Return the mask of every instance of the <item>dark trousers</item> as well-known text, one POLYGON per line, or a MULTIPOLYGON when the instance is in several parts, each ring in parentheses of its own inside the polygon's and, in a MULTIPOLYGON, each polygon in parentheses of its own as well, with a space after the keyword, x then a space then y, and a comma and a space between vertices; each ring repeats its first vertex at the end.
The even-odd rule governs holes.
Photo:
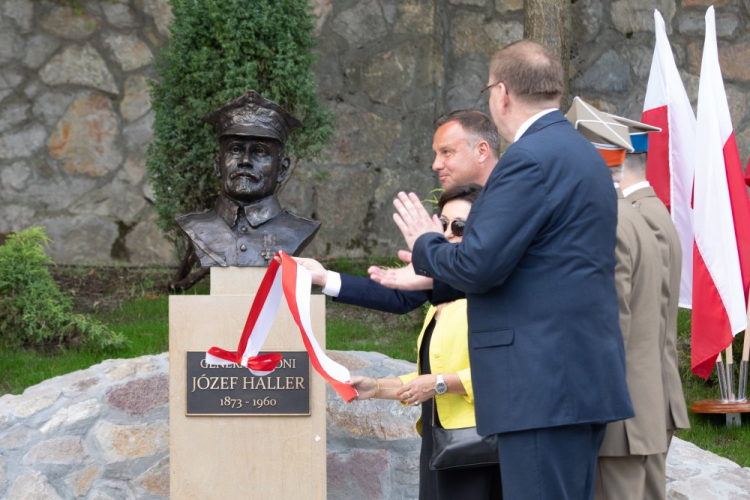
POLYGON ((501 469, 503 496, 506 500, 593 500, 596 477, 597 456, 604 437, 606 426, 602 424, 580 424, 499 434, 498 439, 499 458, 502 465, 501 469))
POLYGON ((431 414, 433 400, 429 400, 422 404, 422 443, 420 457, 419 500, 498 500, 503 499, 499 467, 485 467, 470 469, 443 471, 434 471, 429 468, 429 463, 433 448, 431 414))

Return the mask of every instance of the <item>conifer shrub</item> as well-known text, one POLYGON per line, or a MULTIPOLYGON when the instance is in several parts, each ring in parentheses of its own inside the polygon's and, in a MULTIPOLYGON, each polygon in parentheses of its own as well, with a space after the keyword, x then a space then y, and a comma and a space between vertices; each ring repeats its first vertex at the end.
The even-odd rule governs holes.
POLYGON ((72 299, 64 294, 53 280, 48 268, 53 262, 43 249, 49 242, 43 228, 36 227, 10 234, 0 249, 0 344, 10 347, 80 346, 97 350, 124 345, 126 339, 86 315, 74 313, 72 309, 72 299))
POLYGON ((148 150, 147 167, 155 197, 155 206, 161 226, 172 239, 178 234, 174 219, 177 215, 211 208, 220 190, 213 168, 214 156, 218 149, 218 142, 211 128, 200 120, 207 113, 252 89, 283 106, 305 125, 293 133, 287 142, 286 152, 292 159, 292 170, 300 160, 317 158, 334 130, 332 113, 322 108, 317 100, 315 76, 311 69, 315 59, 311 51, 316 43, 313 34, 314 23, 309 0, 214 0, 210 1, 170 0, 174 19, 170 27, 169 44, 157 54, 155 62, 159 80, 151 82, 152 107, 155 111, 154 136, 148 150))

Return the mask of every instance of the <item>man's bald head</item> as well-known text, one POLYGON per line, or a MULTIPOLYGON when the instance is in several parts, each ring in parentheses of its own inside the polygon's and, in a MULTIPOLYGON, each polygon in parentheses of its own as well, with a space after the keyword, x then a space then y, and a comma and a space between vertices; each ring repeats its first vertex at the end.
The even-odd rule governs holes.
POLYGON ((560 101, 563 91, 563 70, 559 59, 555 57, 543 46, 530 40, 521 40, 508 45, 493 55, 490 66, 490 77, 493 82, 503 82, 510 95, 527 106, 540 108, 559 107, 560 101))

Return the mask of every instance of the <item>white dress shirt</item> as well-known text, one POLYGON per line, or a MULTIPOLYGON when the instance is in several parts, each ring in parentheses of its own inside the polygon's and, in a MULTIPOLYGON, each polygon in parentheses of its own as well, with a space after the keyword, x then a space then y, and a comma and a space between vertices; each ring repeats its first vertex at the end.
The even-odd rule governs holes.
POLYGON ((528 129, 532 124, 543 116, 549 113, 557 110, 559 108, 550 108, 539 112, 528 119, 520 126, 517 132, 515 137, 514 142, 518 141, 521 137, 528 129))
POLYGON ((624 198, 636 191, 650 186, 650 183, 647 181, 642 181, 622 190, 624 198))

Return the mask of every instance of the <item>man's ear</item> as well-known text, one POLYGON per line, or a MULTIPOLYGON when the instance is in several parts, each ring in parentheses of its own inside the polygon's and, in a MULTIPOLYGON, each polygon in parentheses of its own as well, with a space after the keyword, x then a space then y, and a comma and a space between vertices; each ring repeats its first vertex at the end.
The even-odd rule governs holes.
POLYGON ((499 105, 500 110, 503 114, 507 113, 510 103, 509 92, 507 86, 501 82, 498 86, 499 98, 497 101, 499 105))
POLYGON ((479 155, 479 160, 484 161, 489 155, 490 147, 487 141, 481 140, 476 145, 477 151, 479 155))
POLYGON ((288 157, 284 157, 280 162, 278 172, 277 179, 277 183, 281 183, 287 175, 288 169, 290 165, 290 160, 288 157))

